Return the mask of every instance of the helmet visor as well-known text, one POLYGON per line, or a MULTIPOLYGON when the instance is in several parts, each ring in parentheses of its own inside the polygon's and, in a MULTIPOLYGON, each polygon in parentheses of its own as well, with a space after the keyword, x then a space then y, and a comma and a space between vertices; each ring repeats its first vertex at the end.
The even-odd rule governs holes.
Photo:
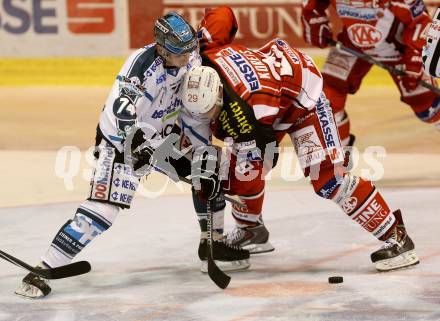
POLYGON ((165 39, 164 46, 165 49, 170 52, 177 55, 181 55, 186 53, 191 52, 197 48, 198 43, 197 39, 192 40, 192 41, 184 46, 177 46, 173 45, 173 43, 167 39, 165 39))

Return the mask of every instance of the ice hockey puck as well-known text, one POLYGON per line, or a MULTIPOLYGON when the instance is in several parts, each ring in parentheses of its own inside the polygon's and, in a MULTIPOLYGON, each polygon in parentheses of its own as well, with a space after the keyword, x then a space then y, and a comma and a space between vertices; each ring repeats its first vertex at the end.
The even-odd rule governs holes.
POLYGON ((328 278, 328 283, 334 284, 339 283, 343 283, 343 277, 341 276, 333 276, 328 278))

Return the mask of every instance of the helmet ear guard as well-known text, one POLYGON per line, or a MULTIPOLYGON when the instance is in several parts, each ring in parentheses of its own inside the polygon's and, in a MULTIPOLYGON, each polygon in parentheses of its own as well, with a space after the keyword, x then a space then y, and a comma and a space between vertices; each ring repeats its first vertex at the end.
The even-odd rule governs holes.
POLYGON ((190 113, 195 116, 200 116, 210 111, 214 107, 223 103, 223 86, 216 70, 207 66, 198 66, 190 69, 186 74, 182 83, 181 95, 184 108, 190 113))

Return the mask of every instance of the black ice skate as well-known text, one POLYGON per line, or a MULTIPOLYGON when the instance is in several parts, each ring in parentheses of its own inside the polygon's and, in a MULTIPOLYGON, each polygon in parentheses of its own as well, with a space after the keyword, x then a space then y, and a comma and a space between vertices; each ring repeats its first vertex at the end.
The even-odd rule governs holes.
POLYGON ((226 242, 227 243, 233 246, 238 246, 244 249, 249 250, 250 254, 256 254, 269 252, 274 251, 274 248, 268 240, 269 238, 269 232, 263 224, 260 224, 254 227, 243 227, 245 228, 236 227, 230 232, 225 236, 226 242))
MULTIPOLYGON (((26 298, 35 299, 41 298, 47 296, 51 291, 50 287, 47 280, 40 277, 32 273, 29 273, 23 278, 22 283, 15 291, 15 294, 26 298)), ((42 266, 36 266, 41 267, 42 266)))
POLYGON ((415 252, 415 247, 413 242, 406 232, 402 219, 400 210, 396 210, 394 214, 398 222, 391 235, 385 242, 383 246, 377 251, 371 254, 371 261, 375 263, 377 271, 389 271, 393 270, 418 264, 419 260, 415 252))
MULTIPOLYGON (((215 232, 213 234, 214 238, 213 243, 213 257, 217 265, 221 270, 225 272, 230 271, 239 271, 247 269, 250 267, 249 256, 249 251, 241 249, 237 247, 232 246, 223 242, 221 235, 217 235, 219 234, 215 232)), ((200 240, 198 252, 199 257, 202 262, 201 271, 206 274, 208 270, 207 265, 207 250, 208 244, 206 237, 204 237, 206 233, 202 233, 202 237, 200 240)))

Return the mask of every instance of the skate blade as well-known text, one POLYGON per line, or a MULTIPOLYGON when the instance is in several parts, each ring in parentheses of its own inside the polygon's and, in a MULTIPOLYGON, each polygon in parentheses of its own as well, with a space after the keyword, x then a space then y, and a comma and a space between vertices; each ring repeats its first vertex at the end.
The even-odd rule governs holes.
MULTIPOLYGON (((250 263, 248 259, 244 260, 230 261, 221 261, 215 260, 216 265, 220 268, 221 271, 226 272, 242 271, 247 269, 250 267, 250 263)), ((208 266, 207 261, 202 261, 201 264, 201 272, 203 273, 207 273, 208 271, 208 266)))
POLYGON ((419 263, 419 259, 416 254, 414 250, 410 250, 396 257, 379 261, 377 261, 375 266, 378 271, 383 272, 390 271, 407 267, 418 264, 419 263))
POLYGON ((250 244, 243 247, 242 248, 249 251, 250 254, 260 254, 274 251, 275 249, 272 245, 271 243, 267 242, 266 243, 258 244, 250 244))

